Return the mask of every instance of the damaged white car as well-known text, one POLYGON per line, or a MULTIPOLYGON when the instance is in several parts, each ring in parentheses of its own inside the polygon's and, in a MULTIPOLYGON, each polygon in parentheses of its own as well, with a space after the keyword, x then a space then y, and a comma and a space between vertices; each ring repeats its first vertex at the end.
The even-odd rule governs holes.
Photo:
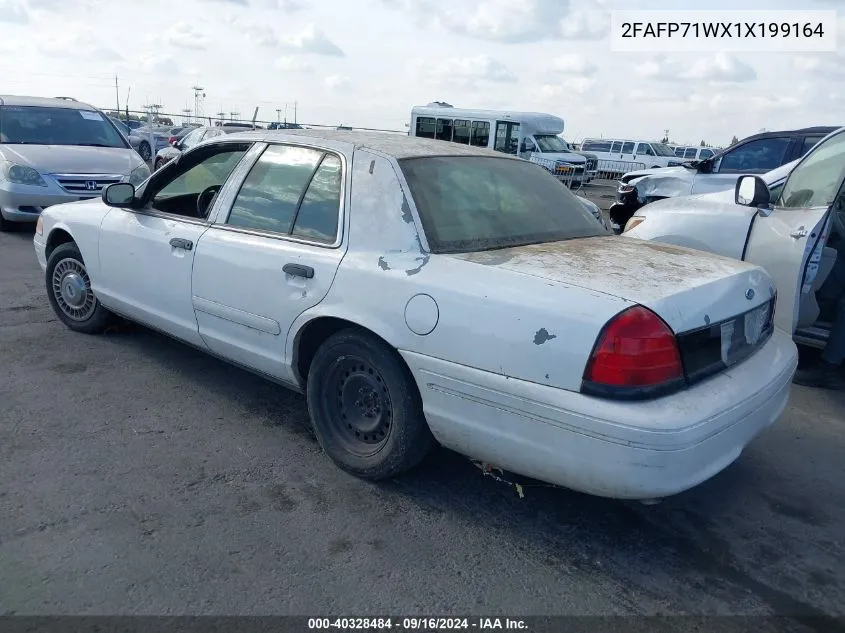
POLYGON ((621 229, 639 208, 663 199, 732 189, 741 175, 750 174, 762 174, 799 159, 828 134, 834 132, 838 128, 821 126, 788 131, 766 132, 751 136, 708 159, 688 162, 682 166, 662 169, 651 169, 629 172, 622 177, 616 193, 617 200, 609 209, 610 220, 621 229))
POLYGON ((845 250, 845 196, 842 192, 845 176, 845 127, 826 138, 802 159, 783 166, 760 177, 742 176, 734 189, 713 194, 675 198, 656 202, 638 210, 626 225, 625 236, 694 248, 758 264, 778 278, 779 296, 791 305, 795 296, 795 312, 779 311, 780 325, 785 331, 795 334, 796 341, 816 347, 824 347, 830 332, 834 305, 828 305, 818 296, 823 284, 831 273, 840 251, 845 250), (757 192, 750 196, 741 189, 756 181, 757 192), (791 271, 787 277, 782 271, 791 271))
MULTIPOLYGON (((100 201, 53 206, 43 213, 33 241, 51 303, 60 320, 75 332, 99 333, 115 315, 125 316, 305 394, 314 431, 327 455, 344 470, 373 480, 392 477, 420 463, 436 442, 478 460, 551 483, 606 497, 648 499, 675 494, 705 481, 737 459, 747 444, 779 417, 788 399, 798 354, 792 339, 774 325, 775 281, 759 267, 697 251, 617 237, 605 230, 567 188, 540 166, 485 149, 396 135, 307 130, 234 134, 199 144, 158 171, 136 190, 129 183, 109 186, 100 201)), ((787 298, 777 309, 792 311, 787 298)))

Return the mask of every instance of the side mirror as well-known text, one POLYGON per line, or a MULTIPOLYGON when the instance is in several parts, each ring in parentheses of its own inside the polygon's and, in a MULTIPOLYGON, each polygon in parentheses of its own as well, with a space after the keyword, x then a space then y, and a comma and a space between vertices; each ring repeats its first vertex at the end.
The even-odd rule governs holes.
POLYGON ((770 201, 770 193, 767 185, 759 176, 749 175, 745 175, 740 177, 737 181, 735 189, 735 202, 739 205, 753 207, 765 207, 769 205, 770 201))
POLYGON ((135 197, 135 187, 130 183, 113 183, 105 188, 102 193, 102 199, 105 204, 112 207, 123 208, 130 207, 135 197))

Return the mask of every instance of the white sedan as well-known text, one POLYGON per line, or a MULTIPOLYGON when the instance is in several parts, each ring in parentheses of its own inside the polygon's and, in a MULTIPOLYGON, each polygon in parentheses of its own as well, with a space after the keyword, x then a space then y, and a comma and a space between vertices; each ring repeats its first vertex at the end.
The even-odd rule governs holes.
POLYGON ((787 332, 794 333, 796 341, 816 347, 825 347, 832 325, 824 307, 816 296, 833 269, 839 253, 845 248, 845 196, 841 193, 845 184, 845 127, 826 137, 803 158, 776 169, 760 177, 743 176, 733 190, 717 193, 660 200, 638 210, 625 226, 625 236, 694 248, 758 264, 777 278, 779 295, 793 304, 792 298, 796 297, 794 314, 782 311, 779 325, 787 332), (744 181, 749 188, 756 180, 759 197, 742 201, 740 186, 744 181))
POLYGON ((232 134, 197 146, 154 174, 136 190, 129 183, 110 186, 101 200, 54 206, 44 211, 33 242, 57 316, 74 332, 99 333, 114 315, 123 315, 305 394, 314 431, 329 457, 352 474, 373 479, 391 477, 418 464, 435 442, 503 469, 592 494, 626 499, 652 499, 678 493, 711 477, 736 460, 745 446, 779 417, 788 399, 798 351, 789 336, 773 326, 775 284, 760 267, 695 251, 616 237, 602 227, 569 190, 536 164, 483 149, 397 135, 307 130, 232 134))

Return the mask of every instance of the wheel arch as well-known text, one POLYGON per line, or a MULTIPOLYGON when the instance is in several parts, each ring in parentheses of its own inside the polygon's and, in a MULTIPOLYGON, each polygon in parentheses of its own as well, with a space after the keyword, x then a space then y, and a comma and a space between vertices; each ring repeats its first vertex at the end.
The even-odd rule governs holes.
POLYGON ((68 243, 77 243, 73 236, 67 228, 61 225, 59 225, 52 228, 49 233, 45 245, 45 257, 48 259, 57 246, 68 243))
POLYGON ((291 370, 298 385, 304 392, 306 387, 308 371, 318 348, 325 340, 335 333, 344 329, 356 329, 374 336, 393 350, 415 387, 419 390, 410 368, 395 343, 396 335, 385 323, 346 315, 325 312, 316 314, 302 315, 294 324, 289 335, 288 356, 291 360, 291 370), (362 321, 371 323, 371 327, 360 325, 362 321))

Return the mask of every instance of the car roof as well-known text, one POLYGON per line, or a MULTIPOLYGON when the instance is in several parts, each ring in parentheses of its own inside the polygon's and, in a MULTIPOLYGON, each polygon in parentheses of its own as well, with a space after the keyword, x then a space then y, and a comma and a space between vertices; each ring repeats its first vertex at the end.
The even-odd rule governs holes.
POLYGON ((14 95, 0 95, 0 105, 9 106, 28 106, 55 107, 84 110, 97 110, 93 106, 79 101, 68 98, 55 98, 14 95))
POLYGON ((518 159, 514 156, 482 148, 439 140, 414 137, 398 133, 337 130, 307 129, 298 130, 292 129, 240 132, 230 134, 228 140, 245 140, 275 142, 327 141, 345 144, 354 149, 367 149, 399 159, 432 156, 491 156, 518 159))
POLYGON ((750 140, 777 137, 785 135, 816 135, 820 134, 825 135, 829 134, 841 128, 843 126, 816 126, 811 127, 787 130, 769 131, 759 133, 743 138, 739 142, 743 143, 750 140))

